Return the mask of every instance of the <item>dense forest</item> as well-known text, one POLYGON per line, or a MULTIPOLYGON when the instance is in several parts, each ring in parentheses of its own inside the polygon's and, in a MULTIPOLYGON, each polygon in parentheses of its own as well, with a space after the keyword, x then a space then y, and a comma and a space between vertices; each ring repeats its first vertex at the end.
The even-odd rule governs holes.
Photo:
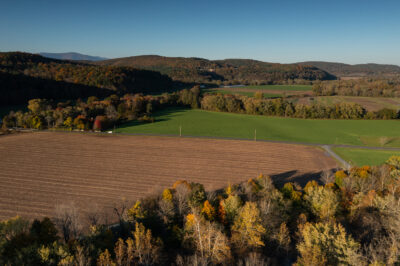
POLYGON ((304 62, 298 63, 304 65, 310 65, 318 68, 334 75, 338 77, 347 77, 345 76, 354 77, 379 76, 386 76, 390 77, 391 76, 400 74, 400 66, 395 65, 379 64, 372 64, 374 63, 366 64, 358 64, 352 65, 341 63, 328 62, 316 61, 307 61, 309 62, 304 62))
POLYGON ((355 96, 378 97, 400 97, 400 78, 363 78, 365 79, 349 80, 343 80, 329 81, 315 82, 312 88, 313 94, 316 96, 331 96, 335 95, 348 96, 355 96))
POLYGON ((386 164, 378 167, 365 166, 344 171, 322 173, 319 182, 312 180, 302 187, 294 183, 287 183, 278 188, 273 183, 270 177, 261 175, 240 184, 232 184, 223 189, 206 192, 203 185, 182 180, 152 196, 130 203, 126 201, 115 207, 115 217, 118 223, 111 226, 104 224, 99 212, 81 214, 71 203, 56 206, 54 218, 46 218, 30 222, 18 217, 0 222, 0 264, 5 265, 214 265, 320 265, 398 265, 400 261, 400 157, 391 157, 386 164))
POLYGON ((297 80, 298 83, 307 82, 315 80, 326 80, 335 79, 336 77, 315 67, 295 64, 286 64, 268 63, 254 60, 244 59, 210 60, 199 58, 167 57, 149 55, 147 56, 138 56, 123 58, 112 59, 98 62, 95 63, 101 65, 124 66, 129 66, 137 68, 158 71, 171 77, 172 79, 191 83, 208 83, 223 84, 227 85, 232 84, 249 84, 253 85, 264 84, 281 84, 291 80, 297 80))
POLYGON ((0 105, 26 103, 28 99, 36 98, 59 99, 71 99, 84 98, 92 96, 104 97, 113 94, 123 95, 127 93, 137 93, 141 92, 150 93, 161 93, 167 91, 172 90, 175 85, 170 78, 157 72, 145 70, 140 70, 127 67, 96 66, 68 61, 64 61, 46 58, 39 55, 15 52, 16 53, 0 53, 0 92, 2 96, 0 99, 0 105))

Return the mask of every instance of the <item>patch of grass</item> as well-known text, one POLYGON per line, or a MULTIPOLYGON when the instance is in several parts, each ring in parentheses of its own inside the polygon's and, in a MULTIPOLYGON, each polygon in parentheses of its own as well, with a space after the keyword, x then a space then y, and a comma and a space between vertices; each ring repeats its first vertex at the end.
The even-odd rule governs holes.
MULTIPOLYGON (((117 129, 117 132, 134 133, 163 134, 168 134, 179 135, 179 127, 182 126, 182 134, 194 136, 227 137, 236 138, 253 139, 255 130, 257 131, 257 139, 264 140, 294 141, 299 142, 325 144, 370 145, 369 143, 365 144, 360 140, 360 136, 368 136, 376 138, 385 137, 398 137, 400 130, 400 122, 393 120, 338 120, 304 119, 287 118, 214 112, 195 109, 196 110, 171 108, 155 114, 155 122, 150 124, 128 123, 117 129)), ((395 145, 400 147, 400 142, 395 145)))
POLYGON ((312 87, 311 85, 257 85, 255 86, 246 86, 240 87, 238 88, 249 89, 255 89, 272 90, 291 91, 311 91, 312 87))
MULTIPOLYGON (((216 93, 224 94, 228 94, 233 95, 237 94, 249 97, 254 97, 254 92, 248 91, 243 91, 237 90, 233 91, 221 89, 203 89, 202 91, 203 93, 218 94, 216 93)), ((274 98, 281 97, 284 96, 280 94, 268 93, 263 93, 264 97, 267 98, 274 98)))
POLYGON ((379 137, 375 136, 360 136, 360 140, 362 141, 364 145, 368 146, 383 147, 400 147, 400 137, 396 137, 380 136, 379 137))
POLYGON ((370 165, 381 165, 393 155, 400 156, 400 151, 377 150, 364 149, 342 148, 333 148, 334 151, 345 160, 352 164, 357 166, 370 165))

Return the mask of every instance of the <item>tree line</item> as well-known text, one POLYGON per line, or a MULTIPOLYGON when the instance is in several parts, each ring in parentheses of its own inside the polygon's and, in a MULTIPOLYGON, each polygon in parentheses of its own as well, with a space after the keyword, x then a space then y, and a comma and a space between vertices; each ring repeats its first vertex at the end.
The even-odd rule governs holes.
POLYGON ((315 82, 312 88, 313 94, 317 96, 331 96, 335 95, 346 96, 354 96, 377 97, 400 97, 400 78, 362 78, 364 79, 347 80, 325 81, 319 82, 315 82))
POLYGON ((237 95, 207 94, 201 99, 201 108, 205 110, 224 112, 240 113, 258 115, 263 115, 311 119, 396 119, 400 118, 400 111, 385 108, 374 112, 368 111, 360 105, 355 103, 340 103, 333 105, 320 104, 316 103, 306 105, 304 104, 294 103, 283 98, 271 99, 263 99, 262 93, 256 93, 254 97, 249 97, 237 95))
POLYGON ((33 99, 28 101, 27 112, 18 111, 16 112, 12 111, 2 119, 2 125, 5 129, 14 127, 23 128, 44 129, 55 128, 73 130, 97 130, 99 131, 111 128, 117 125, 131 121, 150 122, 155 121, 151 114, 155 111, 172 106, 177 106, 199 108, 200 91, 199 87, 195 87, 189 90, 185 89, 178 92, 170 93, 165 93, 160 96, 145 96, 141 94, 127 94, 121 97, 114 94, 102 100, 94 96, 90 97, 85 101, 79 99, 75 101, 57 102, 51 100, 41 99, 33 99))
POLYGON ((306 105, 302 104, 296 104, 283 98, 271 99, 264 99, 261 93, 256 93, 254 97, 250 97, 238 95, 208 94, 202 95, 199 87, 195 86, 191 89, 185 89, 177 92, 167 93, 157 96, 138 94, 127 94, 122 97, 112 95, 102 100, 94 96, 89 97, 86 101, 78 100, 57 103, 53 101, 44 99, 33 99, 28 101, 28 112, 12 111, 2 119, 2 126, 9 129, 14 127, 39 129, 54 128, 60 128, 72 130, 105 130, 130 121, 149 122, 154 122, 153 112, 170 107, 181 107, 200 108, 204 110, 223 112, 286 117, 308 119, 400 119, 400 112, 386 108, 376 111, 366 111, 360 104, 350 103, 341 103, 333 105, 315 104, 306 105))
POLYGON ((240 184, 230 185, 223 189, 207 192, 202 184, 181 180, 153 196, 138 200, 129 206, 126 201, 113 209, 119 224, 111 227, 101 223, 95 212, 87 214, 87 224, 80 222, 82 216, 77 209, 67 205, 58 206, 52 219, 46 218, 29 222, 19 217, 0 222, 0 264, 5 265, 234 265, 280 265, 284 264, 307 265, 397 265, 400 261, 400 184, 398 179, 400 172, 400 157, 393 156, 382 166, 371 167, 367 166, 322 173, 320 183, 312 180, 302 187, 294 183, 287 183, 278 188, 273 183, 270 177, 261 175, 240 184))

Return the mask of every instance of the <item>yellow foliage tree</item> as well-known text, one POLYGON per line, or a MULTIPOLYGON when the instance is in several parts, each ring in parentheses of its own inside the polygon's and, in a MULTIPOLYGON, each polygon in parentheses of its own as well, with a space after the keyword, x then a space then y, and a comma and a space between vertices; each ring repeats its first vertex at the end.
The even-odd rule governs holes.
POLYGON ((233 223, 233 222, 237 215, 241 206, 242 206, 242 203, 239 197, 235 195, 229 195, 227 199, 225 199, 222 203, 222 205, 227 223, 233 223))
POLYGON ((170 202, 172 201, 173 197, 172 193, 170 189, 164 189, 163 194, 162 192, 162 196, 163 200, 170 202))
POLYGON ((134 221, 138 219, 142 219, 145 217, 146 213, 146 211, 142 210, 141 203, 140 201, 136 201, 133 207, 129 209, 128 209, 127 213, 128 217, 129 220, 134 221))
POLYGON ((340 224, 332 223, 315 223, 317 224, 306 223, 300 230, 300 234, 301 240, 297 246, 300 255, 297 262, 298 265, 360 265, 357 263, 361 263, 358 253, 359 244, 350 236, 347 235, 344 229, 340 224))
POLYGON ((264 246, 264 242, 262 240, 263 235, 266 233, 266 229, 262 226, 261 222, 260 212, 255 202, 247 202, 240 211, 232 227, 232 242, 240 249, 255 248, 259 247, 264 246))
POLYGON ((139 264, 144 265, 152 265, 157 263, 159 259, 159 251, 162 244, 160 239, 155 239, 152 237, 151 230, 145 228, 143 224, 137 222, 135 226, 135 231, 133 232, 134 240, 133 245, 134 243, 135 256, 138 260, 139 264))
POLYGON ((100 266, 114 266, 116 265, 113 261, 109 252, 107 248, 105 251, 100 254, 97 261, 97 265, 100 266))
POLYGON ((203 207, 201 211, 201 212, 205 217, 208 220, 212 221, 215 217, 215 210, 211 204, 210 204, 208 200, 207 199, 204 203, 203 207))
POLYGON ((338 212, 339 208, 339 199, 337 195, 330 187, 318 186, 306 186, 305 191, 304 199, 306 203, 310 209, 312 213, 322 220, 326 220, 334 217, 334 215, 338 212))
POLYGON ((65 127, 72 129, 73 125, 73 121, 72 117, 68 117, 64 122, 65 123, 63 123, 65 127))

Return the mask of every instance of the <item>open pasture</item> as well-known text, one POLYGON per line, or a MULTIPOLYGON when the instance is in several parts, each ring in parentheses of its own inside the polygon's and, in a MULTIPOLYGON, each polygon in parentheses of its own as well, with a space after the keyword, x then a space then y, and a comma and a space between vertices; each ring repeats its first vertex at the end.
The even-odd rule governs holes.
POLYGON ((0 138, 0 220, 18 215, 28 218, 53 216, 56 205, 73 202, 84 212, 89 211, 96 205, 112 213, 113 206, 124 198, 131 201, 172 186, 175 181, 184 179, 190 181, 203 183, 207 189, 215 189, 257 177, 261 173, 272 176, 276 182, 296 181, 302 184, 314 174, 326 169, 336 168, 336 162, 317 148, 295 145, 266 143, 262 142, 168 137, 138 136, 120 136, 71 133, 60 133, 40 132, 9 135, 0 138))
POLYGON ((265 98, 272 98, 295 95, 302 95, 311 96, 311 86, 307 85, 259 85, 257 86, 228 86, 219 88, 203 89, 203 93, 210 93, 233 94, 237 94, 246 96, 253 97, 255 92, 262 92, 265 98))
POLYGON ((181 126, 183 135, 198 136, 223 137, 253 139, 256 131, 257 139, 264 140, 286 141, 322 144, 340 144, 364 146, 395 147, 400 147, 399 133, 400 131, 400 121, 396 120, 340 120, 318 119, 302 119, 239 114, 206 111, 197 109, 193 110, 185 109, 169 109, 155 114, 155 123, 141 124, 136 122, 128 123, 117 129, 117 132, 132 133, 165 134, 178 135, 181 126))
POLYGON ((380 165, 384 163, 392 156, 400 156, 400 151, 382 150, 359 149, 351 148, 344 148, 338 147, 333 149, 336 153, 351 164, 356 166, 373 165, 380 165))
POLYGON ((250 85, 248 86, 244 86, 239 88, 248 89, 266 90, 285 91, 311 91, 312 87, 311 85, 250 85))

